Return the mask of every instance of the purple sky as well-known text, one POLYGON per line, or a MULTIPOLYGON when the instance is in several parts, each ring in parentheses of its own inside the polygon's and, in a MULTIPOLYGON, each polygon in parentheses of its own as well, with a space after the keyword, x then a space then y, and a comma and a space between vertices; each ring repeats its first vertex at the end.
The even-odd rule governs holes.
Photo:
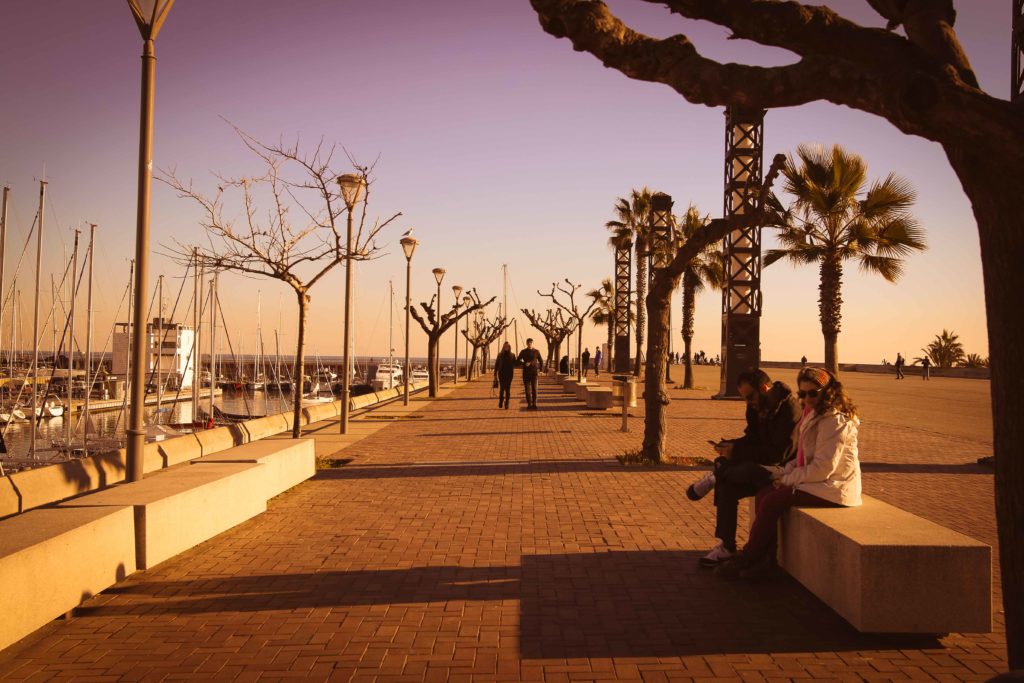
MULTIPOLYGON (((337 141, 361 161, 378 158, 373 214, 405 213, 386 239, 389 255, 357 269, 357 354, 383 354, 387 347, 387 281, 394 278, 400 308, 405 268, 396 237, 411 226, 422 243, 414 261, 414 302, 430 297, 433 266, 447 267, 446 285, 476 286, 484 297, 501 294, 501 263, 509 264, 512 306, 541 307, 536 290, 567 276, 591 288, 612 270, 604 227, 616 198, 643 184, 672 194, 680 210, 691 202, 716 216, 722 209, 722 111, 688 104, 666 87, 632 81, 541 31, 527 0, 339 1, 178 0, 158 40, 155 162, 212 190, 211 169, 229 174, 257 173, 260 169, 220 116, 259 137, 337 141)), ((14 188, 7 280, 31 222, 44 167, 52 201, 48 209, 48 267, 56 269, 74 226, 86 221, 100 224, 96 341, 102 345, 126 284, 134 231, 140 40, 125 2, 8 0, 0 30, 0 179, 14 188)), ((903 281, 896 287, 847 269, 841 359, 876 363, 899 352, 912 356, 944 327, 958 331, 968 351, 988 355, 976 227, 964 194, 937 144, 902 135, 884 121, 831 104, 770 111, 766 120, 766 153, 789 152, 800 142, 840 143, 866 157, 872 178, 894 171, 909 178, 919 193, 916 213, 928 232, 930 251, 911 258, 903 281)), ((766 359, 822 358, 815 270, 779 264, 765 271, 762 347, 766 359)), ((1009 91, 1009 0, 956 3, 960 13, 957 28, 985 89, 1002 98, 1009 91)), ((660 36, 685 30, 708 55, 728 60, 778 63, 793 60, 786 52, 726 40, 714 26, 679 21, 658 7, 633 0, 618 0, 610 6, 638 29, 660 36)), ((292 342, 293 298, 276 282, 233 279, 223 287, 229 321, 249 352, 254 348, 256 291, 262 291, 264 334, 269 343, 281 303, 287 344, 292 342)), ((341 270, 314 289, 310 350, 325 355, 340 353, 341 270)), ((162 185, 154 184, 153 244, 200 238, 194 208, 162 185)), ((696 346, 714 355, 719 347, 719 294, 699 298, 696 346)), ((882 24, 862 0, 827 3, 853 20, 882 24)), ((31 258, 18 276, 24 311, 30 311, 31 258)), ((156 256, 151 274, 181 275, 179 268, 156 256)), ((591 347, 604 339, 604 330, 588 326, 584 341, 591 347)), ((426 343, 414 333, 413 354, 423 353, 426 343)), ((168 306, 178 284, 168 279, 168 306)))

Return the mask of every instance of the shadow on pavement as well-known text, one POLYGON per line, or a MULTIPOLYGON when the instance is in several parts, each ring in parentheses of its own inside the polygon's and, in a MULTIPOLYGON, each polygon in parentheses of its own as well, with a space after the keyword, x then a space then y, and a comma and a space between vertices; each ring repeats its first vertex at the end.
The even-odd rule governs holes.
POLYGON ((146 612, 147 616, 350 607, 362 605, 421 604, 442 602, 520 600, 519 647, 523 659, 594 657, 663 657, 720 653, 824 652, 943 647, 934 637, 860 634, 788 576, 761 583, 726 582, 695 566, 700 553, 677 551, 637 551, 523 556, 521 566, 473 567, 447 566, 225 577, 213 577, 204 580, 128 583, 107 604, 80 608, 81 617, 98 618, 146 612))
POLYGON ((537 459, 514 462, 461 461, 451 462, 440 461, 427 463, 364 465, 347 466, 340 469, 318 471, 314 479, 323 480, 349 480, 424 477, 476 476, 495 476, 515 474, 527 475, 590 472, 604 472, 616 474, 648 473, 658 471, 707 471, 707 466, 662 465, 655 467, 624 467, 610 457, 595 459, 537 459))
POLYGON ((982 474, 993 475, 992 468, 981 466, 973 462, 969 463, 946 464, 936 463, 893 463, 861 462, 862 471, 866 473, 895 473, 918 474, 982 474))

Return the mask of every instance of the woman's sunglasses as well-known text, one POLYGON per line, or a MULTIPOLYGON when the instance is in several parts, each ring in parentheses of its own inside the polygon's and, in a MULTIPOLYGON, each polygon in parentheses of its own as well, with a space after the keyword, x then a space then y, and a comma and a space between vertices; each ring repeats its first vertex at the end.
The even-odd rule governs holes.
POLYGON ((820 390, 817 389, 813 390, 805 391, 800 389, 797 393, 798 397, 802 399, 806 397, 815 398, 820 394, 820 390))

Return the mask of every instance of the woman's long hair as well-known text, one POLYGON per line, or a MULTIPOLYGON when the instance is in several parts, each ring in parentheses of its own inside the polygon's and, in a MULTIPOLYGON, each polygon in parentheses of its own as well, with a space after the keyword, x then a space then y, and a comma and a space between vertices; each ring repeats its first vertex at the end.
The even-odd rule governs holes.
POLYGON ((856 417, 857 413, 855 405, 852 400, 846 393, 842 384, 836 376, 829 371, 816 368, 807 367, 802 369, 798 375, 797 382, 798 386, 801 381, 815 384, 821 387, 822 397, 815 407, 815 412, 819 415, 832 411, 839 413, 849 418, 856 417), (824 373, 829 377, 827 382, 823 387, 819 381, 820 373, 824 373))

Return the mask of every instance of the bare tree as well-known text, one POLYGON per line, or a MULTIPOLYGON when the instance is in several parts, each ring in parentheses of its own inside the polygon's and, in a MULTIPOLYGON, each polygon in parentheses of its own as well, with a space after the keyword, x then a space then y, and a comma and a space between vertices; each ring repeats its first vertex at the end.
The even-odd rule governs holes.
POLYGON ((577 381, 582 380, 582 367, 579 361, 582 353, 582 333, 585 321, 599 301, 599 297, 592 297, 589 306, 581 310, 575 299, 576 293, 583 285, 573 283, 566 277, 564 286, 560 283, 553 283, 551 292, 546 293, 538 291, 539 295, 551 299, 556 306, 572 318, 576 328, 581 333, 577 335, 577 364, 577 381))
POLYGON ((346 223, 350 218, 357 227, 352 242, 351 260, 364 261, 374 258, 380 251, 377 240, 383 229, 402 214, 368 222, 368 212, 372 167, 363 166, 348 158, 366 188, 357 217, 347 206, 335 181, 341 174, 332 166, 338 147, 320 142, 309 152, 301 150, 298 142, 267 144, 233 126, 245 146, 259 158, 266 170, 259 176, 228 177, 216 174, 217 190, 211 195, 202 193, 192 182, 179 179, 174 170, 160 172, 157 177, 184 198, 194 201, 203 210, 200 223, 206 232, 206 245, 192 245, 176 240, 168 248, 172 257, 183 262, 196 250, 199 260, 208 270, 237 272, 245 276, 269 277, 289 285, 297 298, 298 316, 293 383, 293 438, 299 437, 303 387, 305 340, 310 290, 332 270, 346 260, 346 223), (229 204, 241 212, 241 219, 224 213, 229 204))
POLYGON ((474 304, 470 306, 461 305, 457 299, 449 312, 438 316, 436 305, 437 294, 433 295, 430 302, 420 302, 425 314, 420 313, 415 306, 410 308, 410 313, 426 334, 428 338, 428 393, 431 398, 436 397, 439 384, 440 367, 439 362, 439 342, 444 333, 466 315, 483 308, 495 301, 496 296, 485 302, 481 302, 476 290, 472 289, 467 293, 474 304))
POLYGON ((473 370, 476 366, 478 355, 482 357, 485 372, 486 368, 489 346, 512 324, 503 317, 499 316, 492 320, 485 319, 474 321, 471 331, 462 330, 461 332, 473 348, 470 359, 467 379, 473 379, 473 370))
POLYGON ((545 30, 558 37, 568 37, 577 50, 588 52, 632 78, 666 84, 691 102, 710 106, 787 107, 823 100, 883 117, 904 133, 939 142, 970 200, 977 223, 982 258, 991 356, 995 465, 995 492, 1009 668, 1024 668, 1024 542, 1024 435, 1024 355, 1017 350, 1024 344, 1024 325, 1019 314, 1019 292, 1024 291, 1024 268, 1020 268, 1020 255, 1024 253, 1024 214, 1020 209, 1021 170, 1024 166, 1024 121, 1019 97, 1014 103, 983 92, 955 32, 954 0, 866 0, 887 23, 887 31, 862 26, 825 7, 793 2, 766 2, 755 0, 660 0, 671 11, 685 18, 706 20, 729 29, 732 37, 790 50, 800 58, 794 64, 772 67, 721 63, 701 55, 683 34, 659 40, 637 33, 611 14, 604 3, 579 0, 531 0, 545 30))
POLYGON ((562 341, 575 330, 575 322, 564 318, 561 309, 555 309, 547 309, 543 317, 534 310, 521 309, 528 319, 531 325, 545 336, 547 347, 547 359, 545 365, 546 371, 554 361, 556 369, 559 358, 562 341))

